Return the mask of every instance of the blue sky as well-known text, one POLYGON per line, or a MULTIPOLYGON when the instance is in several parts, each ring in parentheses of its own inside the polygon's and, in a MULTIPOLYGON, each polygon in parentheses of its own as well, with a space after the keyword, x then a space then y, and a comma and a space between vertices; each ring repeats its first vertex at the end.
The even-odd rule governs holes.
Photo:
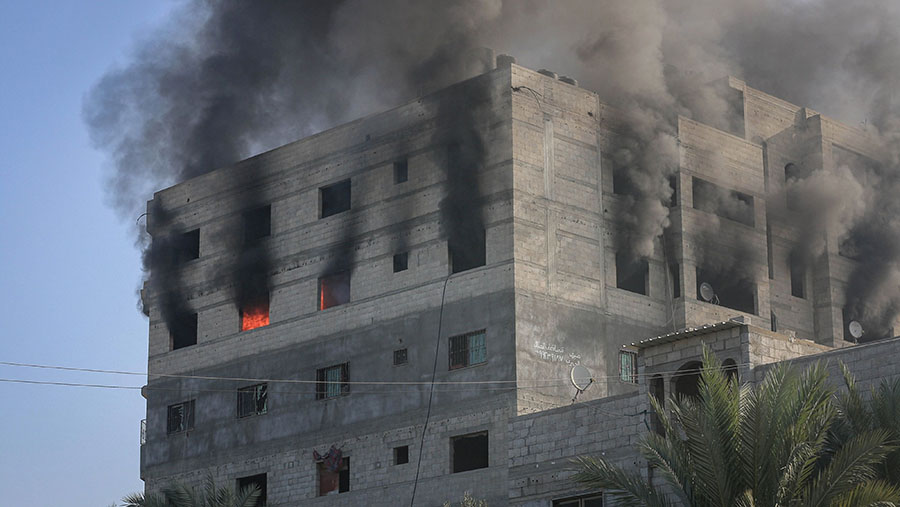
MULTIPOLYGON (((104 176, 108 168, 103 156, 92 148, 81 116, 82 98, 101 75, 113 65, 125 63, 137 37, 150 32, 177 3, 149 1, 93 0, 86 2, 0 2, 0 227, 0 361, 146 371, 147 321, 136 309, 136 291, 141 279, 139 251, 134 247, 133 220, 120 220, 105 203, 104 176)), ((0 383, 0 487, 4 505, 107 506, 144 486, 139 476, 139 424, 146 410, 140 391, 0 383)), ((0 378, 131 385, 142 385, 144 378, 30 369, 0 365, 0 378)))

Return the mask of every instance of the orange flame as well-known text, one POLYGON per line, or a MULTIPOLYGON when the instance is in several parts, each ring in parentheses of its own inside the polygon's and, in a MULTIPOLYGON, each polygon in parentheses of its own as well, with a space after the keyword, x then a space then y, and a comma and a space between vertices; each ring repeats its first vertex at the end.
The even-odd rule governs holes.
POLYGON ((241 331, 246 331, 269 325, 269 311, 268 306, 263 307, 258 307, 241 310, 241 331))

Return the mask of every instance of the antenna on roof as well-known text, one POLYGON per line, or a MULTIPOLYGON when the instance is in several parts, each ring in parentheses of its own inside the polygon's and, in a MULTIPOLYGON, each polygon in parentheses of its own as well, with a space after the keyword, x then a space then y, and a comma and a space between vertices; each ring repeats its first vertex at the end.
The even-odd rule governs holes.
POLYGON ((710 284, 706 282, 702 282, 699 289, 701 299, 707 302, 714 304, 719 304, 719 299, 715 292, 713 288, 710 284))
POLYGON ((594 380, 589 370, 585 367, 581 365, 574 365, 570 371, 570 376, 571 382, 576 389, 576 393, 572 400, 573 404, 576 400, 578 395, 586 390, 594 381, 594 380))

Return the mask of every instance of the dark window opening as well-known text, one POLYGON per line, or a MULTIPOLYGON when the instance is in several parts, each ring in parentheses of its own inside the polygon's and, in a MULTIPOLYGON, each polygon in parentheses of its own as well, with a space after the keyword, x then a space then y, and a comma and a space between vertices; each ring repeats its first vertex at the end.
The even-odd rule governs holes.
POLYGON ((189 346, 196 345, 198 334, 198 313, 194 313, 177 316, 172 323, 173 327, 170 331, 172 350, 175 350, 189 346))
POLYGON ((397 184, 402 183, 408 181, 408 159, 403 160, 394 162, 393 166, 394 178, 394 183, 397 184))
POLYGON ((343 457, 337 469, 333 469, 324 462, 317 463, 317 468, 319 481, 318 496, 323 496, 348 492, 350 491, 350 461, 349 457, 343 457))
POLYGON ((481 229, 458 241, 448 241, 449 260, 451 273, 458 273, 486 265, 486 238, 484 230, 481 229))
POLYGON ((738 381, 738 370, 736 362, 732 359, 726 359, 722 364, 722 370, 728 380, 733 381, 738 381))
POLYGON ((176 252, 176 256, 179 262, 185 262, 199 258, 200 250, 199 246, 200 240, 200 233, 199 229, 195 229, 178 235, 174 241, 174 247, 176 252))
POLYGON ((348 179, 319 189, 320 193, 320 218, 325 218, 351 209, 351 180, 348 179))
POLYGON ((263 383, 238 389, 238 417, 245 417, 255 415, 261 415, 267 413, 267 384, 263 383))
POLYGON ((681 290, 680 267, 678 264, 670 264, 669 269, 671 274, 672 282, 672 289, 673 299, 681 298, 681 290))
POLYGON ((806 178, 810 174, 810 170, 803 166, 792 163, 787 163, 784 168, 784 172, 785 182, 789 183, 792 181, 798 181, 806 178))
POLYGON ((713 183, 694 177, 692 181, 693 199, 693 208, 715 214, 724 218, 738 222, 751 227, 755 226, 754 203, 753 197, 747 194, 723 188, 713 183))
POLYGON ((405 364, 408 362, 408 353, 406 348, 402 349, 394 350, 393 357, 393 363, 395 366, 405 364))
POLYGON ((408 464, 409 460, 409 446, 402 446, 393 448, 394 461, 394 465, 408 464))
POLYGON ((449 342, 449 369, 452 370, 486 362, 486 351, 485 330, 450 337, 449 342))
POLYGON ((861 261, 863 260, 862 250, 859 247, 855 238, 852 234, 850 236, 840 241, 838 247, 838 252, 841 257, 847 258, 852 260, 861 261))
POLYGON ((616 254, 616 287, 628 291, 644 295, 648 295, 648 285, 649 265, 647 260, 643 259, 636 259, 621 252, 616 254))
POLYGON ((570 497, 563 499, 553 500, 552 507, 603 507, 602 498, 602 494, 591 494, 589 495, 585 495, 574 497, 570 497))
POLYGON ((350 285, 351 279, 349 270, 324 276, 319 279, 319 310, 324 310, 333 307, 349 303, 350 299, 350 285))
POLYGON ((399 272, 404 271, 408 269, 408 252, 404 252, 393 255, 393 272, 399 272))
POLYGON ((677 174, 673 174, 668 177, 668 179, 671 192, 668 204, 669 208, 677 207, 678 203, 678 197, 677 188, 678 178, 677 174))
POLYGON ((805 278, 806 270, 804 264, 794 255, 790 255, 790 274, 791 292, 792 296, 800 298, 805 298, 805 278))
POLYGON ((771 331, 776 332, 778 331, 777 321, 777 317, 775 313, 774 312, 770 312, 770 327, 771 331))
POLYGON ((184 402, 168 406, 167 415, 167 434, 177 433, 187 431, 194 428, 194 399, 184 402))
POLYGON ((349 377, 349 363, 344 363, 317 370, 316 399, 319 400, 341 396, 350 392, 349 377))
POLYGON ((269 295, 265 294, 251 302, 247 302, 243 304, 240 311, 241 323, 241 331, 246 331, 269 325, 269 295))
POLYGON ((452 473, 456 473, 488 467, 488 432, 482 432, 480 433, 470 434, 451 438, 451 463, 452 473))
POLYGON ((692 361, 682 366, 673 376, 674 391, 677 397, 695 397, 699 396, 700 371, 702 364, 698 361, 692 361))
POLYGON ((257 242, 263 238, 270 236, 271 232, 271 205, 267 205, 262 207, 244 212, 243 217, 243 235, 245 244, 252 244, 257 242))
POLYGON ((613 193, 617 195, 630 195, 634 194, 634 186, 628 174, 627 169, 614 163, 612 172, 613 176, 613 193))
POLYGON ((860 316, 858 312, 853 312, 847 307, 842 308, 843 330, 843 337, 845 341, 853 343, 865 343, 878 340, 891 338, 895 335, 893 325, 893 320, 864 319, 864 316, 860 316), (859 336, 852 336, 850 324, 855 320, 860 326, 853 331, 858 332, 859 336))
POLYGON ((619 377, 621 381, 635 384, 638 383, 636 359, 638 355, 632 351, 619 351, 619 377))
POLYGON ((712 271, 707 271, 698 267, 696 271, 696 288, 698 300, 720 305, 729 308, 751 314, 756 314, 756 285, 751 281, 741 278, 737 279, 717 274, 712 271), (704 294, 708 292, 700 289, 703 283, 707 283, 712 290, 711 302, 704 299, 704 294))
POLYGON ((240 492, 247 488, 255 486, 259 489, 259 495, 255 504, 253 504, 257 507, 265 506, 267 498, 267 474, 264 473, 251 476, 239 478, 237 480, 237 486, 238 492, 240 492))
POLYGON ((767 219, 766 234, 767 258, 768 278, 773 281, 774 278, 774 272, 773 243, 771 226, 767 219))
MULTIPOLYGON (((656 375, 650 380, 649 387, 649 391, 661 408, 665 408, 665 385, 664 380, 661 375, 656 375)), ((662 436, 665 436, 665 430, 658 413, 654 412, 651 418, 651 427, 653 431, 662 436)))

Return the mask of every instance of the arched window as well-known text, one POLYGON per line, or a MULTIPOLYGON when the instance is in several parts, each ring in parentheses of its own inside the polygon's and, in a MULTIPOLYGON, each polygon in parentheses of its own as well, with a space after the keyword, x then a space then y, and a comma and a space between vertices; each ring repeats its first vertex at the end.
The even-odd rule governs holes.
POLYGON ((702 365, 700 361, 692 361, 683 365, 673 376, 673 385, 676 396, 681 397, 695 397, 699 395, 700 370, 702 365))
POLYGON ((722 364, 722 369, 728 379, 730 380, 739 381, 738 370, 736 362, 732 359, 726 359, 722 364))

